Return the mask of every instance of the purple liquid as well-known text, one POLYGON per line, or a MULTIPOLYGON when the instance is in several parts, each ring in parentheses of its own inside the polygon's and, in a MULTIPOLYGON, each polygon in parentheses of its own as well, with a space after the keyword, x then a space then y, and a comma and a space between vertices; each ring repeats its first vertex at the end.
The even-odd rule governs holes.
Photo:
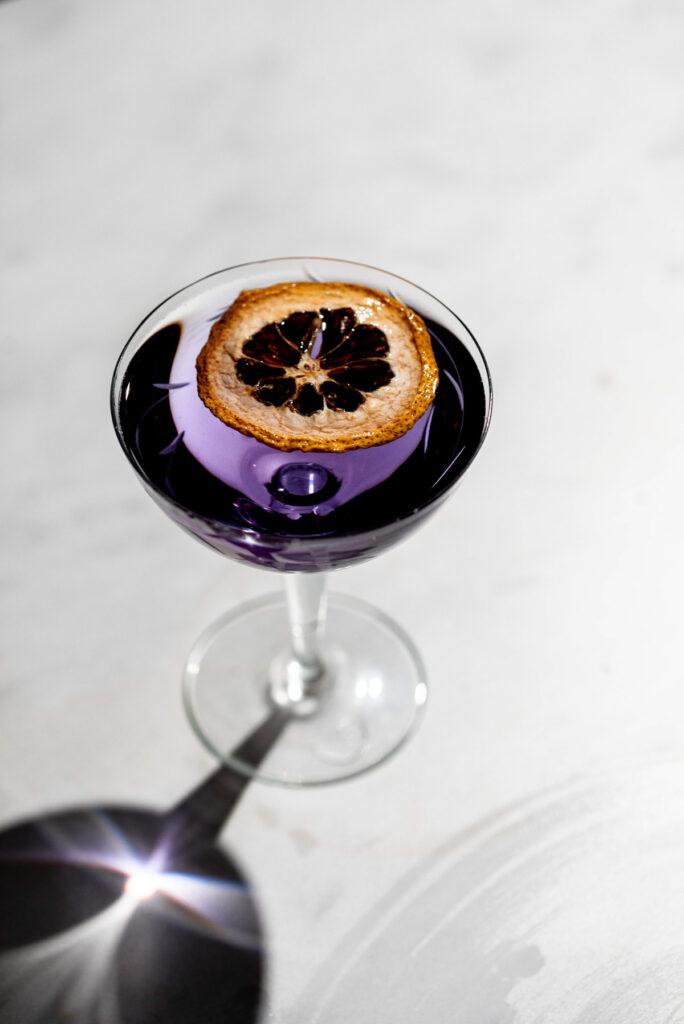
MULTIPOLYGON (((182 434, 184 444, 201 465, 215 477, 237 490, 260 507, 296 519, 307 512, 323 517, 384 480, 410 456, 420 442, 430 418, 427 414, 404 435, 387 444, 346 453, 314 452, 282 452, 228 427, 205 406, 197 393, 196 362, 214 318, 189 310, 183 322, 181 337, 170 372, 169 404, 178 434, 182 434)), ((319 338, 314 344, 314 352, 320 344, 319 338)))
POLYGON ((195 392, 193 347, 187 358, 188 340, 194 324, 178 322, 162 327, 142 344, 129 363, 114 412, 121 443, 151 496, 183 528, 222 553, 266 568, 289 571, 327 570, 370 557, 404 537, 438 506, 477 452, 486 431, 488 408, 485 387, 473 358, 457 337, 440 325, 427 321, 440 371, 440 384, 431 409, 407 435, 386 445, 340 453, 282 453, 226 427, 202 405, 195 392))

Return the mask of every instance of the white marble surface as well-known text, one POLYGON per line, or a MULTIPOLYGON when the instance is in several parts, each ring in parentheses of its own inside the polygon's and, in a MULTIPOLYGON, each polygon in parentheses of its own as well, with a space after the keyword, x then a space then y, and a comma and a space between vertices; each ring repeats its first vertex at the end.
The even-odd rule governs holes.
POLYGON ((109 420, 108 385, 116 355, 140 318, 165 295, 207 272, 252 258, 307 253, 363 260, 415 279, 454 307, 481 340, 495 379, 495 411, 490 437, 462 487, 421 533, 372 563, 339 573, 337 589, 371 598, 411 630, 430 668, 431 698, 423 730, 396 760, 360 781, 309 793, 251 787, 223 839, 255 883, 269 940, 268 1020, 377 1021, 388 1004, 394 1021, 653 1024, 684 1021, 684 803, 684 672, 680 638, 683 516, 684 12, 673 0, 374 3, 351 0, 345 5, 118 0, 110 5, 74 0, 0 2, 3 546, 0 801, 3 822, 74 804, 114 801, 164 807, 212 768, 182 716, 178 678, 193 637, 222 609, 274 586, 274 577, 223 561, 180 533, 144 495, 117 446, 109 420))

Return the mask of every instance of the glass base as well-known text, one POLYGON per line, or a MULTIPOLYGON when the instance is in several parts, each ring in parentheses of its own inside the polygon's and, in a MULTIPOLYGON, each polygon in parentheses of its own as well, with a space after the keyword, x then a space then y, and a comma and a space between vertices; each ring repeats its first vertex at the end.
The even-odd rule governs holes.
POLYGON ((213 755, 238 772, 271 783, 297 787, 325 784, 358 775, 384 761, 402 745, 417 726, 427 698, 425 671, 417 650, 402 629, 381 612, 359 600, 330 593, 319 652, 325 668, 316 698, 288 713, 288 723, 258 768, 239 756, 240 743, 282 704, 283 673, 290 645, 286 599, 278 593, 238 606, 211 625, 198 639, 190 653, 184 672, 184 703, 194 731, 213 755))

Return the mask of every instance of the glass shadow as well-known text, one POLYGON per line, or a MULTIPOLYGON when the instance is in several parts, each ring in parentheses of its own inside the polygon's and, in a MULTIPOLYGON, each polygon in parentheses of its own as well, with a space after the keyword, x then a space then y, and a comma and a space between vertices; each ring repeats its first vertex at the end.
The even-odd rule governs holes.
MULTIPOLYGON (((23 1024, 51 1024, 64 1019, 79 1024, 216 1024, 228 1021, 249 1024, 258 1018, 264 974, 265 954, 262 930, 255 895, 241 868, 217 844, 218 836, 250 781, 222 766, 164 814, 133 807, 95 806, 51 812, 0 831, 0 1019, 23 1024)), ((256 767, 275 743, 287 722, 286 714, 277 709, 233 752, 256 767)))

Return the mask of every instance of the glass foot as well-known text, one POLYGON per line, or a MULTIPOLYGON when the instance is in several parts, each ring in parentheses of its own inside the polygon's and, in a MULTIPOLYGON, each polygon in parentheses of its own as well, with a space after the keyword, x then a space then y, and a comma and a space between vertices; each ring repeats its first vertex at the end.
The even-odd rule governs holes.
POLYGON ((190 653, 184 672, 184 701, 190 721, 199 738, 212 754, 239 772, 267 782, 289 786, 321 785, 355 776, 384 761, 401 746, 417 726, 427 698, 425 671, 417 650, 401 628, 381 612, 363 602, 333 593, 328 596, 325 626, 318 645, 325 672, 314 699, 294 709, 286 727, 263 762, 256 768, 234 753, 243 739, 278 706, 282 706, 291 645, 285 596, 274 594, 239 606, 212 624, 198 639, 190 653))

